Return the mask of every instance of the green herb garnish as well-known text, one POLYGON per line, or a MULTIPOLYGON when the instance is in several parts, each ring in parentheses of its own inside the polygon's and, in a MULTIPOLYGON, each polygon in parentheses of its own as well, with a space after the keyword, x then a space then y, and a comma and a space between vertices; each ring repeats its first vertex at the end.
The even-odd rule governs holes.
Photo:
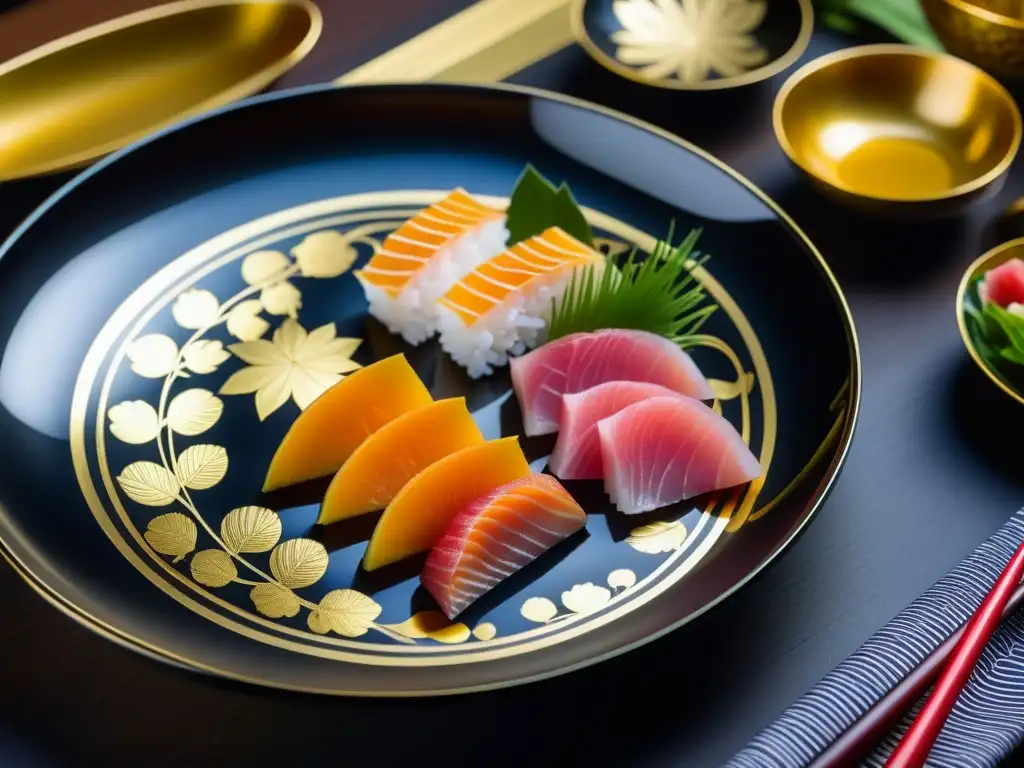
POLYGON ((541 233, 549 227, 557 226, 590 247, 593 243, 593 233, 569 188, 564 182, 557 188, 541 175, 532 165, 528 164, 515 184, 507 211, 506 227, 509 231, 508 246, 513 245, 541 233))
POLYGON ((862 22, 867 21, 882 29, 903 42, 935 50, 943 50, 942 46, 936 37, 922 9, 918 0, 813 0, 818 16, 825 25, 840 32, 849 33, 862 32, 862 22))
POLYGON ((1009 311, 991 302, 982 302, 978 294, 978 287, 983 277, 979 277, 974 282, 964 299, 964 311, 967 317, 967 330, 975 349, 988 366, 1007 379, 1012 379, 1016 389, 1024 384, 1024 371, 1017 366, 1024 366, 1024 318, 1009 311))
POLYGON ((549 341, 577 332, 588 332, 606 328, 617 328, 643 330, 664 336, 685 347, 690 339, 717 308, 714 304, 701 306, 706 297, 703 287, 692 274, 692 269, 704 263, 708 257, 693 262, 691 255, 702 230, 692 230, 678 247, 671 246, 672 227, 666 240, 657 243, 650 256, 638 260, 636 247, 632 249, 620 267, 612 256, 602 265, 585 267, 574 272, 561 299, 553 304, 548 334, 549 341))

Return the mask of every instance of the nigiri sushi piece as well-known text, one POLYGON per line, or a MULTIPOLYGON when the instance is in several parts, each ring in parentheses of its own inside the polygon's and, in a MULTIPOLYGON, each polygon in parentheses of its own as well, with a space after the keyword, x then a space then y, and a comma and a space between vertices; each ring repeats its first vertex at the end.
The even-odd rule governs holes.
POLYGON ((378 361, 352 373, 325 391, 304 410, 292 424, 272 458, 263 486, 264 492, 334 474, 366 438, 392 420, 404 414, 426 406, 433 402, 432 396, 403 355, 399 354, 378 361))
POLYGON ((455 283, 440 300, 439 339, 442 348, 474 378, 492 373, 495 366, 505 365, 510 353, 517 354, 536 345, 543 339, 553 300, 557 301, 563 294, 574 270, 590 265, 603 270, 604 256, 557 227, 551 227, 538 235, 520 242, 484 263, 455 283))
POLYGON ((653 397, 627 407, 597 424, 602 457, 605 489, 618 510, 627 514, 646 512, 706 493, 739 485, 759 477, 762 471, 759 463, 731 423, 700 401, 691 398, 653 397))
POLYGON ((510 368, 513 385, 523 413, 525 435, 531 436, 558 432, 562 411, 562 395, 577 393, 608 381, 634 381, 660 385, 680 394, 702 400, 714 398, 710 386, 692 358, 675 343, 657 334, 631 329, 607 329, 593 332, 572 334, 556 340, 511 361, 510 368))
POLYGON ((336 473, 324 497, 317 523, 328 524, 386 507, 409 480, 432 463, 461 449, 484 443, 484 438, 468 410, 463 397, 437 401, 398 417, 382 427, 363 442, 336 473))
POLYGON ((388 235, 366 265, 355 273, 363 288, 369 304, 369 313, 379 320, 393 333, 400 334, 409 344, 416 345, 433 336, 437 323, 437 300, 464 275, 503 250, 508 236, 504 212, 482 204, 461 188, 456 188, 443 199, 419 212, 388 235))
POLYGON ((445 532, 431 550, 421 576, 421 584, 435 599, 447 617, 452 619, 485 593, 559 543, 585 526, 586 514, 556 479, 545 474, 531 474, 495 489, 470 503, 454 517, 445 532))
POLYGON ((597 426, 598 422, 637 402, 654 397, 687 397, 660 385, 642 382, 622 381, 611 381, 592 387, 581 392, 563 396, 558 438, 549 460, 549 468, 554 475, 562 479, 600 479, 604 476, 600 441, 597 426))
POLYGON ((515 435, 462 449, 431 464, 406 483, 387 507, 377 523, 364 554, 362 565, 364 570, 371 571, 430 549, 443 534, 456 514, 477 498, 494 488, 530 474, 530 468, 515 435))

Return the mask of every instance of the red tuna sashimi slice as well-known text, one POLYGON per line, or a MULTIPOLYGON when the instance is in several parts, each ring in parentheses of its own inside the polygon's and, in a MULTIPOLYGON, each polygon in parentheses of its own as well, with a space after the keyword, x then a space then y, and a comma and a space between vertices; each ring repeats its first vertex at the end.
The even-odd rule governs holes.
POLYGON ((603 477, 603 465, 597 423, 640 401, 655 397, 686 397, 659 385, 642 382, 612 381, 595 386, 578 393, 563 395, 559 434, 555 447, 548 463, 553 474, 562 479, 599 479, 603 477))
POLYGON ((453 519, 446 532, 432 548, 421 575, 421 582, 450 620, 496 585, 584 526, 587 515, 556 479, 548 475, 533 474, 499 487, 470 504, 453 519))
POLYGON ((729 422, 703 403, 691 398, 656 397, 639 402, 598 423, 606 490, 619 511, 630 514, 649 511, 706 493, 746 483, 761 475, 761 467, 739 434, 729 422))
POLYGON ((510 362, 513 384, 523 412, 525 433, 529 436, 558 432, 562 395, 576 393, 609 381, 636 381, 661 385, 677 393, 700 399, 709 399, 713 397, 709 384, 689 355, 668 339, 649 332, 624 329, 609 329, 589 333, 573 334, 543 346, 510 362))
POLYGON ((1004 308, 1008 307, 1012 304, 1024 304, 1024 261, 1019 258, 1010 260, 986 273, 979 287, 979 292, 982 298, 1004 308))

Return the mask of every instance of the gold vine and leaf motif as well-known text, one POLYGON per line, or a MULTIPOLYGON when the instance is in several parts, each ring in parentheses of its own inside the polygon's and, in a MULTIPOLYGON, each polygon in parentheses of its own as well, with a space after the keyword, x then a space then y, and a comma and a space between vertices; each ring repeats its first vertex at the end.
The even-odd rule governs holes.
POLYGON ((614 57, 623 64, 637 69, 637 74, 647 80, 675 79, 687 86, 707 81, 713 74, 723 77, 736 77, 768 61, 768 52, 753 35, 767 14, 767 0, 613 0, 612 10, 621 27, 609 39, 618 46, 614 57))
MULTIPOLYGON (((153 550, 186 567, 195 583, 215 589, 237 584, 250 587, 249 596, 257 612, 270 619, 295 618, 305 609, 307 627, 316 634, 357 638, 373 630, 403 644, 425 639, 451 644, 496 638, 498 629, 488 621, 471 628, 436 611, 423 611, 396 625, 377 622, 383 608, 369 596, 349 588, 332 590, 314 603, 296 592, 315 585, 327 571, 330 556, 321 543, 305 537, 282 540, 282 522, 276 511, 260 506, 242 506, 228 511, 216 531, 202 515, 193 494, 217 486, 226 476, 230 462, 224 446, 201 442, 177 451, 175 438, 197 438, 216 426, 224 411, 222 396, 254 394, 255 411, 261 422, 291 400, 301 410, 332 385, 361 366, 351 359, 362 340, 338 337, 333 322, 308 331, 297 320, 303 297, 293 278, 330 279, 348 273, 358 256, 357 243, 373 249, 379 242, 372 236, 393 227, 394 222, 373 222, 343 233, 331 229, 312 233, 288 253, 264 249, 246 255, 240 267, 245 287, 223 303, 210 290, 190 288, 177 295, 170 311, 178 327, 193 332, 181 345, 165 333, 139 336, 127 349, 132 372, 143 378, 163 380, 156 406, 145 400, 125 400, 108 409, 109 430, 119 441, 136 446, 155 444, 155 460, 139 460, 126 465, 116 479, 126 496, 145 507, 179 507, 150 519, 143 536, 153 550), (171 395, 176 382, 215 373, 232 355, 246 363, 215 392, 193 386, 171 395), (238 342, 227 345, 204 337, 220 325, 238 342), (201 528, 216 546, 197 551, 201 528), (246 556, 268 554, 266 571, 246 556), (266 316, 283 318, 269 340, 264 337, 272 326, 266 316)), ((596 610, 637 581, 634 572, 620 568, 609 574, 606 587, 580 583, 562 594, 563 613, 546 598, 530 598, 521 614, 532 622, 546 623, 596 610)), ((654 522, 633 530, 626 542, 637 551, 656 555, 680 549, 688 534, 683 523, 654 522)), ((711 380, 717 401, 740 397, 744 405, 744 434, 746 438, 746 398, 753 384, 752 374, 744 373, 732 351, 716 337, 701 337, 695 342, 723 350, 737 368, 735 382, 711 380)), ((629 246, 606 238, 597 244, 603 253, 618 254, 629 246)))

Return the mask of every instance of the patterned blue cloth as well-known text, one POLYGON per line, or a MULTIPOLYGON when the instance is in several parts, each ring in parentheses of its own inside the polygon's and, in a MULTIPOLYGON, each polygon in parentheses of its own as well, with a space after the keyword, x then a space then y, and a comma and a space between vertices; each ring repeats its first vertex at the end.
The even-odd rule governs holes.
MULTIPOLYGON (((878 632, 752 740, 748 746, 727 763, 727 768, 798 768, 809 763, 966 621, 980 604, 1024 537, 1023 509, 959 565, 878 632)), ((1024 611, 1019 611, 994 634, 933 749, 926 765, 936 768, 990 768, 1001 763, 1024 739, 1024 611)), ((881 768, 920 707, 921 701, 863 764, 881 768)))

